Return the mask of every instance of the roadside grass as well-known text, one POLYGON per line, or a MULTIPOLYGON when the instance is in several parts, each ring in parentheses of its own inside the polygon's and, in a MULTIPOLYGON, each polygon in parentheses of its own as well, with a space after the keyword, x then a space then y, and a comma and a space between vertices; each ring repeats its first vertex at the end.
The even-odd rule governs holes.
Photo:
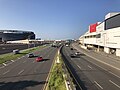
POLYGON ((52 68, 50 78, 48 82, 48 86, 47 90, 66 90, 65 81, 63 76, 63 72, 62 65, 63 63, 60 56, 59 55, 60 61, 60 63, 54 63, 53 67, 52 68))
POLYGON ((5 62, 10 60, 14 60, 27 54, 31 52, 34 52, 36 50, 40 50, 38 49, 45 47, 43 46, 40 46, 36 47, 33 48, 27 49, 20 51, 20 53, 18 54, 11 53, 0 55, 0 64, 5 63, 5 62))

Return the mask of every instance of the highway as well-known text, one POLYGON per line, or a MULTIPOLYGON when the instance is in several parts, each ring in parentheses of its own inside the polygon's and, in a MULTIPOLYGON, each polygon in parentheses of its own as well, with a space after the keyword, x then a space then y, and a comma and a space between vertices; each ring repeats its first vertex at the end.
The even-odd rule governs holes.
POLYGON ((35 46, 40 46, 42 44, 0 44, 0 54, 10 53, 14 51, 13 50, 17 49, 21 50, 34 47, 35 46))
MULTIPOLYGON (((76 86, 80 86, 84 89, 82 90, 120 90, 120 79, 119 75, 120 71, 118 70, 119 66, 116 65, 117 68, 112 67, 112 65, 110 68, 109 64, 105 64, 100 62, 96 62, 95 58, 91 58, 91 57, 86 54, 88 53, 83 53, 84 50, 77 46, 77 49, 76 46, 77 45, 72 45, 75 49, 73 50, 69 49, 71 48, 69 47, 64 46, 62 49, 62 51, 65 57, 65 61, 64 59, 65 64, 69 67, 69 69, 73 76, 76 80, 77 81, 76 84, 78 83, 79 85, 76 86), (76 52, 79 51, 81 55, 80 54, 80 58, 72 58, 71 59, 70 54, 72 54, 76 52), (113 70, 115 71, 110 71, 109 69, 113 70)), ((77 90, 80 90, 78 87, 77 90)), ((102 59, 105 57, 100 58, 102 59)), ((107 60, 106 56, 105 59, 107 60)), ((109 58, 108 59, 109 61, 109 58)))
POLYGON ((29 58, 26 56, 20 58, 14 61, 13 62, 12 64, 8 65, 3 68, 0 69, 0 90, 42 90, 44 86, 47 82, 46 81, 48 75, 53 61, 54 59, 54 57, 56 53, 57 49, 49 46, 46 47, 42 49, 38 50, 35 52, 33 53, 37 56, 42 56, 44 59, 44 61, 38 62, 35 61, 35 58, 37 57, 29 58))

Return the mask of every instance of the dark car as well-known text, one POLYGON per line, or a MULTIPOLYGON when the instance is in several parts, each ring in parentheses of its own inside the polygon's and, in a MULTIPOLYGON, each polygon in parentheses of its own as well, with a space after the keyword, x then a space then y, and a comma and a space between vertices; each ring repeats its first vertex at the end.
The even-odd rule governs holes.
POLYGON ((80 57, 80 53, 78 52, 77 52, 74 54, 69 55, 72 57, 70 58, 79 58, 80 57))
POLYGON ((70 57, 72 58, 76 57, 76 54, 71 54, 70 57))
POLYGON ((80 55, 80 52, 77 52, 74 54, 79 55, 80 55))
POLYGON ((30 58, 34 57, 34 54, 33 53, 29 53, 28 56, 28 58, 30 58))

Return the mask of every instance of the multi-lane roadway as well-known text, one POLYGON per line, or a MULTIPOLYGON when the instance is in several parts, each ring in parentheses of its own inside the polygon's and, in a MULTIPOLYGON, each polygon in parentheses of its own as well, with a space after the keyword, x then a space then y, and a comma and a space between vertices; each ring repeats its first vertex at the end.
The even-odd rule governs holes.
POLYGON ((25 49, 30 48, 41 45, 42 44, 0 44, 0 54, 10 53, 14 50, 17 49, 21 50, 25 49))
POLYGON ((77 44, 73 44, 71 47, 73 46, 74 48, 74 50, 71 50, 70 47, 63 46, 62 51, 65 57, 65 59, 64 61, 69 68, 70 72, 72 72, 73 77, 77 80, 76 85, 79 87, 76 89, 80 90, 79 86, 80 86, 84 89, 82 90, 120 90, 120 70, 119 66, 120 61, 116 60, 111 60, 111 58, 98 55, 89 51, 88 53, 87 50, 84 50, 80 48, 77 44), (80 53, 80 57, 78 58, 71 58, 70 55, 76 52, 79 51, 80 53), (92 55, 93 53, 93 57, 92 55), (98 57, 95 57, 96 56, 98 57), (114 63, 111 63, 112 62, 114 63), (78 84, 80 85, 77 85, 78 84))
POLYGON ((0 69, 0 90, 41 90, 45 87, 44 86, 47 82, 46 80, 48 76, 52 63, 54 59, 54 57, 57 51, 57 48, 53 48, 53 47, 48 46, 42 49, 38 50, 35 52, 33 53, 37 56, 42 56, 44 60, 45 61, 37 62, 36 63, 35 59, 37 57, 29 58, 26 56, 21 57, 14 61, 12 61, 12 63, 8 65, 3 68, 0 69))

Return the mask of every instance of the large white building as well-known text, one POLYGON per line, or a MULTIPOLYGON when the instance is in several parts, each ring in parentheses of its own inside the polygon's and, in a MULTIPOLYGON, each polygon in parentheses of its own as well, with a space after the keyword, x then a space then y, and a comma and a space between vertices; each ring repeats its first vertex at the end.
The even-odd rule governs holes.
POLYGON ((106 52, 106 53, 115 54, 116 56, 120 56, 120 13, 110 13, 105 16, 105 20, 103 22, 99 23, 93 24, 89 26, 89 30, 83 35, 79 38, 81 46, 84 48, 88 48, 93 47, 95 50, 100 51, 100 50, 106 52))

